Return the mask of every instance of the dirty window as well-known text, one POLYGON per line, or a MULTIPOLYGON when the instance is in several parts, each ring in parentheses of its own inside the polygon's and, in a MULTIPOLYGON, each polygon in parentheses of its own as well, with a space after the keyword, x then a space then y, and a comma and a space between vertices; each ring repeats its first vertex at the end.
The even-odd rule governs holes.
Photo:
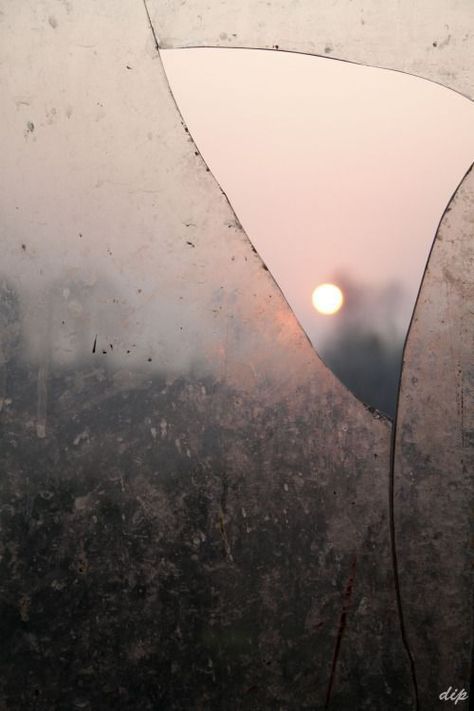
MULTIPOLYGON (((390 484, 396 474, 396 498, 408 512, 418 495, 426 497, 425 521, 439 480, 459 460, 462 389, 442 391, 452 419, 439 440, 449 444, 426 489, 410 488, 413 472, 426 481, 430 452, 423 441, 432 420, 410 441, 420 419, 415 408, 397 434, 396 470, 390 467, 391 422, 358 401, 322 363, 194 143, 170 93, 156 43, 199 43, 239 36, 243 28, 263 27, 253 14, 219 2, 206 14, 199 2, 146 6, 141 2, 44 1, 1 6, 2 203, 0 301, 1 465, 0 614, 2 638, 0 704, 8 708, 73 709, 291 708, 297 706, 352 709, 356 707, 414 709, 416 697, 411 650, 431 648, 416 655, 418 679, 429 679, 430 655, 440 659, 462 637, 459 655, 467 648, 465 546, 457 546, 466 518, 459 479, 453 505, 437 529, 401 526, 399 505, 394 523, 390 484), (437 580, 437 567, 453 549, 458 573, 446 593, 450 627, 432 636, 431 618, 439 613, 424 591, 437 580), (394 563, 394 528, 430 553, 433 540, 444 540, 444 557, 426 554, 418 578, 412 577, 413 550, 398 539, 398 571, 394 563), (427 599, 420 628, 416 599, 427 599)), ((459 4, 452 13, 452 39, 439 50, 454 61, 426 63, 392 32, 393 18, 374 10, 376 43, 384 62, 391 63, 396 46, 424 73, 456 72, 456 88, 470 84, 465 64, 455 65, 470 14, 459 4)), ((448 265, 449 279, 435 277, 432 299, 442 287, 451 324, 465 260, 458 258, 448 265)), ((430 349, 423 365, 416 362, 426 336, 414 334, 412 363, 426 388, 420 396, 423 408, 435 395, 431 366, 439 351, 430 349)), ((314 20, 287 10, 273 15, 285 21, 285 33, 299 42, 314 20)), ((443 234, 442 268, 455 246, 467 243, 443 234)), ((413 14, 407 39, 433 28, 413 14)), ((454 362, 451 350, 445 349, 436 373, 454 362)), ((459 194, 462 208, 473 201, 464 188, 459 194)), ((433 707, 428 684, 419 690, 433 707)), ((459 689, 465 679, 447 677, 459 689)), ((336 16, 348 4, 335 2, 336 16)))

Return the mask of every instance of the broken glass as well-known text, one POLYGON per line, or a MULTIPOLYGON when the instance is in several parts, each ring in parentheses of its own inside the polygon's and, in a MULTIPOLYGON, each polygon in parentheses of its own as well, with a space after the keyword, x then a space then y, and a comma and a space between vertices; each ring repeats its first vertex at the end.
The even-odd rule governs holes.
POLYGON ((184 47, 230 47, 271 49, 299 52, 401 71, 439 83, 472 98, 474 94, 474 81, 471 58, 474 52, 474 5, 468 0, 453 3, 448 0, 397 0, 382 4, 377 0, 334 0, 330 4, 303 0, 289 4, 284 2, 272 3, 249 0, 224 0, 211 4, 203 0, 190 0, 178 8, 172 2, 164 6, 156 0, 145 0, 161 49, 184 47))
POLYGON ((423 281, 406 349, 398 412, 395 445, 395 518, 399 569, 407 638, 416 662, 420 700, 430 699, 442 680, 447 682, 441 693, 449 687, 466 690, 470 674, 473 619, 472 594, 472 560, 468 545, 473 533, 473 455, 472 358, 474 351, 472 320, 473 284, 468 272, 473 263, 474 175, 471 168, 444 214, 423 281))
MULTIPOLYGON (((8 708, 296 708, 307 707, 412 709, 409 663, 400 634, 390 549, 388 486, 390 423, 358 402, 321 363, 188 134, 170 94, 144 7, 139 2, 41 2, 3 6, 1 27, 2 155, 2 393, 0 599, 2 607, 1 703, 8 708)), ((189 13, 195 25, 206 26, 187 6, 162 6, 163 20, 189 13)))
POLYGON ((231 203, 249 237, 282 290, 299 321, 327 365, 361 400, 394 417, 403 345, 433 238, 442 212, 474 156, 473 103, 444 87, 398 72, 394 72, 290 52, 201 48, 161 51, 172 92, 196 144, 231 203), (343 297, 332 306, 330 289, 337 286, 343 297))
MULTIPOLYGON (((190 138, 171 96, 142 4, 85 1, 79 5, 46 1, 4 8, 2 44, 2 256, 2 366, 4 377, 1 461, 2 548, 0 594, 2 605, 2 702, 8 706, 57 708, 226 708, 239 699, 248 707, 332 703, 352 709, 354 695, 387 697, 371 683, 375 663, 381 678, 396 680, 406 674, 393 593, 386 520, 389 423, 360 404, 321 363, 190 138), (358 652, 340 662, 355 633, 358 652), (350 604, 352 629, 345 629, 350 604)), ((409 685, 394 692, 401 708, 408 707, 409 685)))

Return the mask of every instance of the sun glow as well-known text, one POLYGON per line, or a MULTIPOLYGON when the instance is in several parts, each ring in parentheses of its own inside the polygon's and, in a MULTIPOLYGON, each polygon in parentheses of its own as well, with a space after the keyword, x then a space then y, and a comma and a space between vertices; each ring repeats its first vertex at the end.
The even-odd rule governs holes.
POLYGON ((332 315, 338 312, 343 304, 344 300, 343 294, 340 288, 333 284, 328 283, 324 283, 315 288, 312 295, 312 302, 315 309, 320 313, 326 315, 332 315))

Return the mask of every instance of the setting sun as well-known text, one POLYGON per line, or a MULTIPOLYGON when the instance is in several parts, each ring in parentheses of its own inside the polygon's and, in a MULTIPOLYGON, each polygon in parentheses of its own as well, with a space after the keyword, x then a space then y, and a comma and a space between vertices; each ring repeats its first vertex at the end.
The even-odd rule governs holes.
POLYGON ((338 312, 342 305, 344 300, 343 294, 340 288, 333 284, 328 283, 324 283, 315 288, 312 295, 312 302, 315 309, 320 313, 326 315, 332 315, 338 312))

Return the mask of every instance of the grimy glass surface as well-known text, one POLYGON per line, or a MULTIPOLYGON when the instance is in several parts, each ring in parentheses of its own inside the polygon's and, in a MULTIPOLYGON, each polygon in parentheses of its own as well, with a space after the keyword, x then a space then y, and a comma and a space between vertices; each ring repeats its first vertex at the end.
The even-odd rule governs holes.
MULTIPOLYGON (((473 332, 472 297, 466 285, 473 283, 472 261, 465 246, 467 238, 472 241, 472 197, 468 189, 461 189, 456 197, 457 223, 435 242, 429 270, 418 299, 403 359, 402 380, 399 396, 400 424, 396 413, 390 472, 392 550, 400 625, 411 674, 414 709, 445 708, 447 688, 456 689, 464 703, 469 693, 469 667, 472 663, 472 571, 472 517, 473 485, 466 477, 472 455, 472 428, 466 412, 472 412, 472 359, 469 336, 473 332), (440 597, 429 593, 436 585, 443 585, 443 606, 436 605, 440 597), (453 561, 453 577, 446 570, 447 560, 453 561), (456 387, 449 387, 454 371, 456 387), (416 392, 416 407, 411 406, 416 392), (450 443, 445 450, 440 443, 450 443)), ((446 0, 391 1, 383 4, 373 0, 336 0, 330 4, 300 0, 296 3, 279 2, 259 3, 225 0, 210 7, 201 0, 186 2, 186 13, 157 12, 157 2, 148 2, 157 38, 163 48, 196 47, 243 47, 298 51, 402 71, 437 82, 472 99, 474 92, 474 73, 472 68, 474 5, 467 0, 454 4, 446 0)), ((443 219, 449 223, 450 210, 443 219)))
POLYGON ((397 423, 395 450, 395 501, 397 541, 399 552, 401 592, 405 603, 408 640, 420 670, 418 677, 420 698, 428 700, 441 679, 455 679, 459 690, 469 691, 463 681, 471 675, 473 615, 472 594, 473 584, 472 557, 467 541, 472 540, 474 503, 472 474, 474 470, 474 444, 473 371, 474 337, 473 319, 474 285, 472 270, 474 262, 474 173, 471 167, 443 218, 424 280, 406 350, 397 423))
MULTIPOLYGON (((7 709, 218 709, 383 708, 403 711, 414 708, 415 690, 397 592, 409 602, 416 585, 399 559, 403 587, 399 587, 390 546, 390 422, 365 408, 320 361, 190 138, 170 93, 145 6, 137 1, 3 3, 0 28, 2 259, 1 265, 0 626, 0 705, 7 709)), ((206 21, 189 6, 170 3, 160 7, 162 22, 190 20, 189 42, 206 33, 206 21)), ((427 660, 454 645, 464 606, 450 607, 450 635, 436 635, 427 660)), ((438 562, 428 555, 423 567, 426 581, 435 580, 438 562)), ((438 688, 423 697, 424 708, 436 708, 438 688)), ((466 587, 452 581, 452 597, 466 599, 466 587)), ((422 637, 433 614, 428 599, 422 637)), ((468 686, 467 679, 446 680, 446 685, 468 686)), ((456 504, 446 522, 456 529, 456 504)), ((449 426, 455 442, 460 417, 449 426)))
POLYGON ((365 402, 394 417, 403 346, 428 256, 442 213, 474 157, 474 105, 464 97, 437 84, 402 73, 297 53, 220 47, 162 51, 164 65, 174 97, 197 146, 230 201, 240 221, 322 359, 355 394, 365 402), (322 292, 323 302, 313 303, 312 295, 317 286, 329 282, 342 290, 343 302, 328 310, 324 305, 331 292, 322 292))
POLYGON ((330 3, 307 0, 275 0, 271 2, 259 0, 222 0, 212 4, 204 0, 187 0, 180 10, 173 1, 164 6, 156 0, 147 0, 147 5, 161 49, 198 46, 211 47, 246 47, 296 51, 401 71, 432 80, 472 98, 474 94, 474 79, 471 59, 474 47, 474 5, 468 0, 388 0, 382 3, 377 0, 334 0, 330 3))

